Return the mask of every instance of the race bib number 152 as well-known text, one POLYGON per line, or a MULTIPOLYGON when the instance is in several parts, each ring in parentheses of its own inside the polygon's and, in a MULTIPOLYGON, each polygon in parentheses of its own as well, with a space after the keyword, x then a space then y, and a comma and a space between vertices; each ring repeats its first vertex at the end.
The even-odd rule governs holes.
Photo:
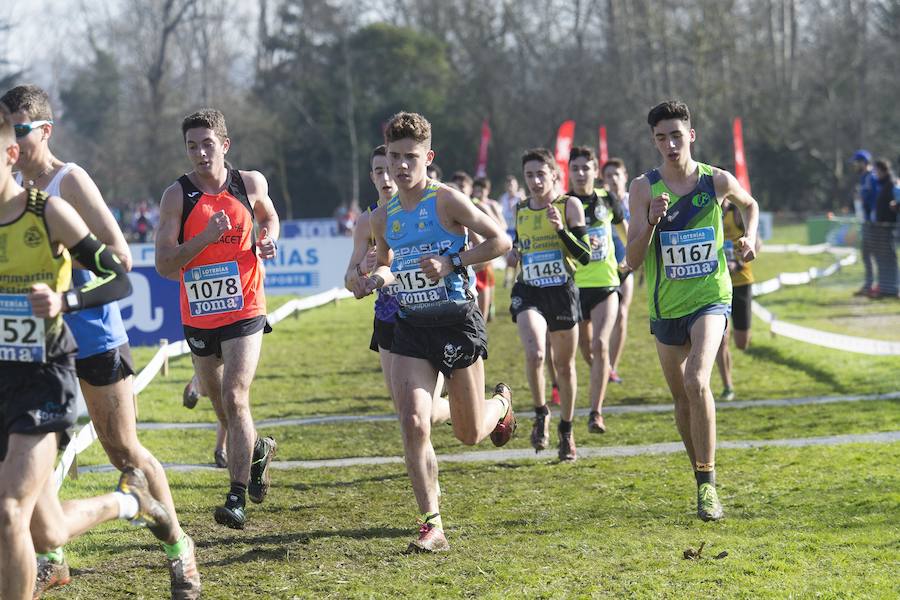
POLYGON ((0 299, 0 360, 19 362, 44 362, 46 358, 44 318, 35 317, 32 312, 31 305, 26 295, 15 295, 1 294, 0 299))

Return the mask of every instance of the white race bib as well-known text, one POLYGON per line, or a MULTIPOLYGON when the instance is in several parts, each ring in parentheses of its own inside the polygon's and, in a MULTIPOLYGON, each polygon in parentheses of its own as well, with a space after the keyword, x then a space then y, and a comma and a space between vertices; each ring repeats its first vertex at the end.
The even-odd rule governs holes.
POLYGON ((564 285, 568 279, 568 273, 565 267, 563 255, 561 250, 546 250, 525 254, 522 259, 523 279, 529 285, 540 287, 546 287, 564 285))
POLYGON ((680 280, 706 276, 715 272, 718 267, 718 259, 714 229, 711 226, 680 231, 660 231, 660 245, 665 275, 668 280, 680 280))
POLYGON ((397 298, 401 306, 410 307, 418 305, 429 305, 447 301, 449 297, 444 279, 441 278, 435 282, 428 278, 418 265, 418 257, 407 257, 402 259, 395 259, 392 269, 396 280, 392 288, 393 293, 397 298))
POLYGON ((31 305, 26 295, 20 295, 0 294, 0 360, 20 362, 46 362, 45 331, 44 319, 35 317, 32 312, 31 305))
POLYGON ((606 227, 593 227, 588 230, 589 240, 591 248, 591 261, 603 261, 607 259, 609 247, 606 227))
POLYGON ((243 297, 240 273, 236 261, 199 266, 188 269, 184 274, 184 286, 188 299, 191 315, 195 317, 237 311, 243 308, 243 297))

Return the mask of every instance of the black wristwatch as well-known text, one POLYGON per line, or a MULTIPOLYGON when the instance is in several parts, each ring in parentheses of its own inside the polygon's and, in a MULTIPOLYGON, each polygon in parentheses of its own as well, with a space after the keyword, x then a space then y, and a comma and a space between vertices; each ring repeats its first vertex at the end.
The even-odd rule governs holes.
POLYGON ((459 274, 463 274, 465 270, 460 255, 457 253, 448 254, 455 272, 459 274))

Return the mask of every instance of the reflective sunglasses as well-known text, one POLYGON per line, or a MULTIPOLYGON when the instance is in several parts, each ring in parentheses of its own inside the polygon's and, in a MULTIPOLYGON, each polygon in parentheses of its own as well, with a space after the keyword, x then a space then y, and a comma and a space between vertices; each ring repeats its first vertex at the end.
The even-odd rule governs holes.
POLYGON ((40 120, 27 123, 14 124, 15 137, 20 138, 25 137, 35 129, 44 125, 52 125, 54 120, 40 120))

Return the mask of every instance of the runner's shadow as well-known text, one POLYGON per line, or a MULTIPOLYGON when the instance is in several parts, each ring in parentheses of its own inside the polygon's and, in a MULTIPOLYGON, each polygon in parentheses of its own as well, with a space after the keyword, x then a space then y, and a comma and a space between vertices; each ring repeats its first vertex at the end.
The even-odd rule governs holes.
POLYGON ((826 382, 832 386, 835 391, 842 393, 847 393, 849 392, 840 381, 835 378, 833 374, 801 360, 797 358, 789 356, 782 351, 773 347, 756 345, 749 348, 744 352, 753 358, 800 371, 807 374, 812 380, 826 382))

